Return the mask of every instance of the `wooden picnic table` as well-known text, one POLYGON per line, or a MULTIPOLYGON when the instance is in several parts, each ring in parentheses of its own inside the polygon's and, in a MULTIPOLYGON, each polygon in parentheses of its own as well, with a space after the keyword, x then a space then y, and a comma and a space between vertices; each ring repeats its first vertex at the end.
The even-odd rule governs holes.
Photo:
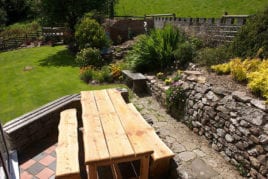
POLYGON ((118 171, 117 164, 124 162, 129 162, 137 160, 140 160, 140 173, 139 177, 143 179, 147 179, 149 174, 149 162, 150 156, 153 152, 152 146, 148 141, 148 145, 143 141, 148 132, 152 131, 154 129, 145 122, 138 122, 135 120, 137 116, 125 102, 121 96, 120 92, 115 89, 107 89, 109 90, 87 91, 82 91, 81 94, 82 114, 83 128, 83 138, 85 157, 85 163, 88 168, 89 174, 88 173, 90 179, 94 179, 98 177, 97 170, 98 167, 108 165, 112 166, 112 170, 114 175, 120 178, 120 174, 118 171))

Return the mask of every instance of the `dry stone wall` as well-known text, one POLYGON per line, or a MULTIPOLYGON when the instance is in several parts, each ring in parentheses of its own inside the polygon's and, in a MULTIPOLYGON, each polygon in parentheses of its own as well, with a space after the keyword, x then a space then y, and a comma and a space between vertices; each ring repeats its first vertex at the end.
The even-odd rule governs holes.
MULTIPOLYGON (((268 178, 268 108, 264 101, 254 99, 239 91, 229 91, 223 88, 214 86, 205 82, 203 77, 197 72, 188 71, 183 76, 183 87, 186 91, 187 99, 184 108, 184 115, 179 117, 178 119, 192 129, 196 134, 203 135, 211 142, 212 147, 221 154, 223 155, 226 160, 237 166, 241 173, 248 173, 248 176, 255 178, 268 178)), ((161 104, 165 105, 165 90, 169 88, 161 83, 153 77, 148 77, 147 88, 156 98, 161 104)), ((175 110, 170 113, 175 116, 178 111, 175 110)))

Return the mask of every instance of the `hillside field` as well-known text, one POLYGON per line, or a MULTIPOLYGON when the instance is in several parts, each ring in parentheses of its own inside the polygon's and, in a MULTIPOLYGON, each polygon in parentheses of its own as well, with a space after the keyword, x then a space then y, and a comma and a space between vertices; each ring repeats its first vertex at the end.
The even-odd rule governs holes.
POLYGON ((263 10, 264 8, 268 6, 268 0, 117 0, 119 1, 116 5, 115 10, 116 8, 116 15, 125 16, 131 15, 134 16, 143 16, 146 14, 158 14, 175 13, 177 17, 220 17, 225 13, 223 12, 228 12, 228 14, 254 14, 259 11, 263 10))

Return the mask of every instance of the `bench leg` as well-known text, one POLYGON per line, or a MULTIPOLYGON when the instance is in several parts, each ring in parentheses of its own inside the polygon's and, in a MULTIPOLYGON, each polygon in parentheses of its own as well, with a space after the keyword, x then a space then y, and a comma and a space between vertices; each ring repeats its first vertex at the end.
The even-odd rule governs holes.
POLYGON ((140 164, 140 179, 148 179, 149 171, 149 156, 146 156, 142 158, 140 164))
POLYGON ((88 165, 88 178, 91 179, 97 179, 98 177, 97 171, 97 167, 94 165, 88 165))

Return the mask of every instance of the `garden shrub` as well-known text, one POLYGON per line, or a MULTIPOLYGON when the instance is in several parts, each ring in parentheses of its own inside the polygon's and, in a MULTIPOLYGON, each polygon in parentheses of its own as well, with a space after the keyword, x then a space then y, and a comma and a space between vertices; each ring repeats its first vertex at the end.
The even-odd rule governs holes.
POLYGON ((225 64, 213 65, 212 64, 211 69, 217 73, 218 74, 229 74, 230 72, 230 64, 228 63, 223 63, 225 64))
POLYGON ((174 56, 176 60, 181 66, 185 66, 187 62, 191 61, 193 57, 194 53, 193 55, 194 48, 193 50, 193 44, 192 46, 189 42, 185 42, 180 45, 179 45, 178 49, 174 51, 174 56))
POLYGON ((227 62, 230 58, 232 56, 228 53, 228 49, 225 45, 214 48, 211 48, 207 47, 199 50, 197 53, 197 54, 194 59, 194 63, 195 62, 202 66, 206 66, 210 67, 211 65, 215 65, 227 62))
POLYGON ((245 81, 247 78, 247 70, 243 64, 240 58, 236 58, 232 60, 231 60, 229 64, 230 64, 230 70, 232 77, 236 80, 242 82, 240 81, 245 81))
POLYGON ((90 65, 97 67, 100 67, 104 65, 104 61, 101 57, 100 50, 95 48, 86 48, 77 53, 75 60, 77 64, 81 67, 91 66, 90 65))
POLYGON ((246 25, 242 26, 231 45, 231 51, 235 56, 244 57, 244 58, 249 57, 254 58, 258 51, 259 51, 258 56, 261 58, 267 58, 268 56, 268 7, 262 12, 258 13, 258 14, 253 16, 247 21, 246 25), (262 49, 261 51, 258 50, 262 49))
POLYGON ((211 67, 215 72, 220 73, 231 73, 232 76, 235 80, 240 81, 246 81, 248 82, 248 86, 252 91, 253 92, 259 94, 268 100, 268 60, 266 59, 262 60, 257 58, 253 59, 247 59, 243 61, 239 58, 234 58, 236 59, 233 59, 228 63, 212 66, 211 67))
POLYGON ((183 107, 186 99, 185 91, 183 90, 182 85, 183 84, 182 81, 177 81, 172 84, 166 92, 166 104, 169 110, 170 109, 174 107, 176 108, 183 107))
POLYGON ((94 69, 90 66, 88 67, 84 67, 80 69, 80 79, 84 81, 85 83, 89 83, 89 80, 90 82, 93 78, 94 69))
MULTIPOLYGON (((30 33, 34 33, 38 34, 38 31, 42 30, 40 24, 36 21, 31 21, 33 22, 17 23, 4 28, 4 30, 0 32, 0 37, 2 37, 4 39, 8 39, 22 37, 28 37, 26 36, 30 33)), ((35 37, 38 38, 38 36, 35 37)))
POLYGON ((248 74, 247 76, 249 83, 248 82, 248 87, 254 92, 258 94, 260 94, 266 99, 268 103, 268 60, 263 60, 261 64, 259 66, 258 70, 255 71, 248 74))
POLYGON ((163 70, 173 64, 175 59, 174 56, 174 52, 179 46, 181 44, 186 41, 186 36, 176 28, 170 25, 168 25, 161 29, 151 31, 149 35, 141 35, 131 51, 129 53, 127 57, 128 60, 134 70, 142 72, 159 70, 163 70))
POLYGON ((80 23, 76 26, 75 37, 76 40, 80 49, 91 47, 91 48, 95 48, 102 49, 109 46, 109 41, 103 28, 99 23, 94 20, 87 17, 86 17, 82 19, 80 23))
POLYGON ((122 74, 121 67, 120 66, 115 64, 111 64, 109 67, 111 75, 114 80, 118 80, 122 74))

